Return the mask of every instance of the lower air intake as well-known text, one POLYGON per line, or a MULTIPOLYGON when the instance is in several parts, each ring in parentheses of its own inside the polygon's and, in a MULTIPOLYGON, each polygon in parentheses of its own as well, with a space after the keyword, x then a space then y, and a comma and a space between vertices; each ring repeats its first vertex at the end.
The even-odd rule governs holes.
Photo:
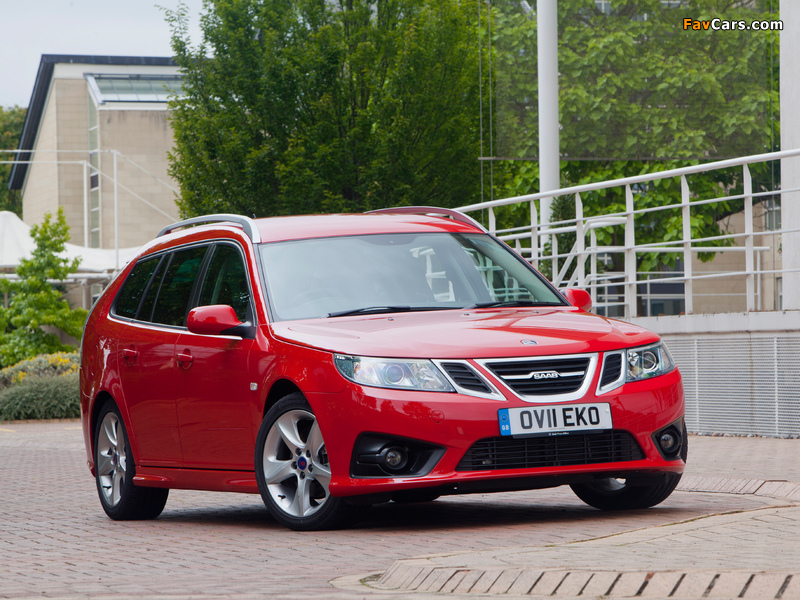
POLYGON ((457 471, 475 471, 540 468, 630 461, 641 460, 645 458, 644 452, 631 434, 624 431, 611 431, 597 434, 575 434, 567 436, 516 438, 504 436, 484 439, 477 442, 468 450, 456 468, 457 471))

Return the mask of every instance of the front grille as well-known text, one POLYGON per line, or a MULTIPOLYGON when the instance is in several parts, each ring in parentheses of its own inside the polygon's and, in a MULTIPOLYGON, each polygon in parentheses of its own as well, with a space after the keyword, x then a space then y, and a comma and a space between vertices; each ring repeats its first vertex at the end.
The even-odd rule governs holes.
POLYGON ((442 366, 457 385, 465 389, 476 392, 489 394, 493 392, 484 381, 469 367, 460 363, 442 363, 442 366))
POLYGON ((456 468, 457 471, 478 471, 512 469, 528 469, 632 461, 645 459, 644 452, 631 434, 624 431, 611 431, 597 434, 574 434, 566 436, 515 438, 504 436, 484 439, 477 442, 468 450, 456 468))
POLYGON ((545 396, 571 393, 580 389, 586 376, 591 360, 587 355, 578 357, 552 358, 526 360, 487 362, 486 366, 509 386, 513 391, 522 396, 545 396))
POLYGON ((622 366, 622 354, 612 354, 607 356, 604 365, 600 385, 600 387, 604 387, 620 379, 622 366))

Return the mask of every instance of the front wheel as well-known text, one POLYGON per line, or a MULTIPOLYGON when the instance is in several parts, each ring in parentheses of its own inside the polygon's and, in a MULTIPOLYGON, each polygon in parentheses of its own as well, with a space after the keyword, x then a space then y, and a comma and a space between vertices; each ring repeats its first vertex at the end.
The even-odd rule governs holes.
POLYGON ((303 531, 339 528, 347 524, 355 517, 356 509, 342 498, 332 497, 329 492, 331 472, 326 448, 318 422, 306 400, 300 393, 293 393, 278 401, 267 413, 260 428, 256 442, 255 461, 257 483, 263 501, 276 520, 290 529, 303 531))
POLYGON ((108 516, 115 520, 141 520, 154 519, 160 515, 166 503, 169 489, 136 487, 133 483, 135 467, 124 423, 118 408, 111 400, 103 406, 99 415, 95 432, 95 472, 96 484, 102 507, 108 516))
POLYGON ((588 505, 602 510, 627 510, 649 508, 662 502, 672 493, 681 479, 681 475, 669 473, 664 476, 632 479, 607 478, 580 484, 572 484, 571 487, 575 494, 588 505))

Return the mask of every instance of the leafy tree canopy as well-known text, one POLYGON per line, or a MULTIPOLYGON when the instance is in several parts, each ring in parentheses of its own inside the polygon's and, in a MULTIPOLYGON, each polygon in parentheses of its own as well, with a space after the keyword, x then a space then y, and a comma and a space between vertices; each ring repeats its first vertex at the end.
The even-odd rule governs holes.
POLYGON ((80 339, 87 312, 83 309, 72 309, 62 295, 63 289, 51 282, 63 282, 68 275, 77 271, 80 259, 67 259, 62 256, 70 232, 61 208, 54 220, 50 214, 46 214, 43 223, 31 228, 31 235, 36 243, 36 247, 30 259, 23 259, 15 272, 20 279, 14 280, 0 278, 0 295, 7 299, 8 307, 0 306, 0 366, 7 366, 38 355, 75 349, 61 342, 58 335, 42 328, 47 326, 61 330, 68 335, 80 339))
MULTIPOLYGON (((559 0, 559 78, 561 182, 564 187, 672 169, 717 158, 760 153, 777 149, 778 67, 778 32, 754 31, 684 31, 683 19, 705 20, 750 21, 778 19, 767 0, 689 0, 668 6, 658 0, 613 0, 605 13, 591 0, 559 0)), ((493 15, 493 43, 497 77, 497 155, 517 158, 538 156, 538 118, 536 68, 536 15, 525 15, 514 1, 496 0, 493 15)), ((507 162, 499 168, 497 197, 539 192, 537 162, 507 162)), ((679 210, 636 218, 636 239, 640 244, 680 239, 682 224, 679 210)), ((710 198, 742 192, 741 168, 688 178, 694 198, 710 198)), ((693 208, 692 233, 695 238, 720 235, 719 219, 742 208, 741 200, 693 208)), ((672 204, 680 201, 680 181, 665 180, 634 190, 637 209, 672 204)), ((625 211, 624 189, 582 195, 586 215, 625 211)), ((639 269, 646 272, 675 264, 675 254, 641 255, 639 269)), ((753 173, 755 190, 774 189, 775 165, 762 165, 753 173)), ((526 221, 526 206, 504 210, 504 225, 521 225, 526 221)), ((622 244, 621 227, 597 230, 600 244, 622 244)), ((569 218, 568 203, 560 202, 554 218, 569 218)))
POLYGON ((176 146, 171 158, 171 173, 181 185, 180 209, 185 216, 227 211, 259 216, 338 211, 360 211, 389 206, 416 204, 455 206, 473 201, 479 193, 479 120, 478 44, 475 27, 476 4, 462 0, 218 0, 206 3, 201 22, 202 42, 194 48, 188 38, 185 6, 166 14, 173 30, 173 48, 184 75, 184 97, 171 101, 176 146))
MULTIPOLYGON (((15 106, 6 108, 0 106, 0 149, 9 150, 17 148, 21 134, 26 113, 26 109, 15 106)), ((0 165, 0 211, 11 211, 21 216, 21 202, 18 192, 9 190, 8 186, 12 165, 0 165)), ((0 160, 13 160, 14 154, 4 153, 0 155, 0 160)))

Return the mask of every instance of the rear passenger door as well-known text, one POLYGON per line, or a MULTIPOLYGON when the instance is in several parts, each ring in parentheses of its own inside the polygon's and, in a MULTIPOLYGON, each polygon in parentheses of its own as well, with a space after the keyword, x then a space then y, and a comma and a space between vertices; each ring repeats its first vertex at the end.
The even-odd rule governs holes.
POLYGON ((175 345, 184 327, 193 288, 209 246, 192 246, 142 261, 134 267, 117 301, 116 315, 129 321, 121 333, 118 346, 121 384, 131 424, 131 435, 136 447, 135 458, 139 464, 152 466, 179 467, 183 461, 176 403, 176 372, 178 364, 175 355, 175 345), (131 290, 141 289, 140 294, 126 294, 130 282, 131 290), (146 277, 149 272, 149 278, 142 289, 138 281, 146 277))
MULTIPOLYGON (((254 466, 253 412, 256 406, 257 394, 250 389, 248 362, 255 341, 234 336, 204 335, 183 331, 177 341, 176 354, 180 359, 177 371, 178 402, 177 407, 185 467, 230 470, 252 470, 254 466)), ((197 306, 225 304, 233 307, 240 322, 254 323, 254 311, 250 283, 242 251, 236 243, 218 243, 212 250, 195 302, 197 306)))

